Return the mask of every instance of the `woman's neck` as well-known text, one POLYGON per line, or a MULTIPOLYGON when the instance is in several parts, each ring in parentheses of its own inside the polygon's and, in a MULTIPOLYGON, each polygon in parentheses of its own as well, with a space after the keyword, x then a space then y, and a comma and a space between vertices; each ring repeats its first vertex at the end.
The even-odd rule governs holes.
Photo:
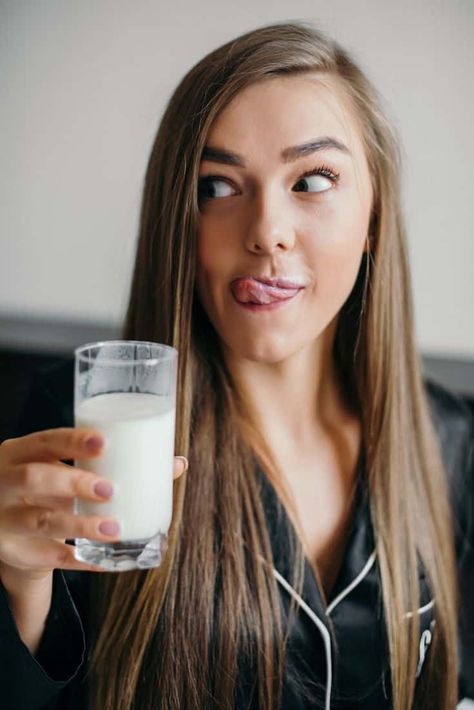
POLYGON ((298 352, 283 361, 276 363, 267 363, 247 360, 232 353, 227 353, 226 358, 227 364, 238 386, 243 392, 259 428, 270 446, 275 442, 292 440, 297 447, 313 446, 315 439, 353 417, 346 405, 332 355, 332 338, 326 338, 324 343, 322 336, 312 346, 298 352))
POLYGON ((360 453, 361 431, 359 418, 346 404, 332 354, 332 343, 327 340, 324 349, 318 342, 312 347, 298 353, 283 362, 271 364, 233 358, 228 361, 228 367, 251 408, 251 414, 269 450, 272 466, 276 466, 278 488, 307 557, 312 565, 321 587, 326 593, 332 588, 340 566, 352 518, 358 457, 360 453))

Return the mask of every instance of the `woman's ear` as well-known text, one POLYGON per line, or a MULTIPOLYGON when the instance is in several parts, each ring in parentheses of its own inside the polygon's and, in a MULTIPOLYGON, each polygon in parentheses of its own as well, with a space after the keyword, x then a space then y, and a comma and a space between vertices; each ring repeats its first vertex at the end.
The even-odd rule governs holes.
POLYGON ((378 216, 374 208, 371 213, 370 223, 369 224, 368 233, 366 237, 366 242, 364 248, 364 253, 368 252, 373 251, 375 244, 375 237, 377 225, 377 220, 378 216))

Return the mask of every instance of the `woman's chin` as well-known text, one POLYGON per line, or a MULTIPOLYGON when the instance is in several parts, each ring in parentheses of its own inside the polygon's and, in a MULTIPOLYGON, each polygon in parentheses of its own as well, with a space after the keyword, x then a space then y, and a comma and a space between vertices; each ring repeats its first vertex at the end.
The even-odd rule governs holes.
POLYGON ((290 338, 284 340, 287 342, 268 342, 268 337, 264 340, 254 341, 250 342, 228 343, 228 347, 234 357, 236 357, 255 362, 269 364, 277 364, 292 356, 297 349, 293 341, 291 349, 289 345, 290 338))

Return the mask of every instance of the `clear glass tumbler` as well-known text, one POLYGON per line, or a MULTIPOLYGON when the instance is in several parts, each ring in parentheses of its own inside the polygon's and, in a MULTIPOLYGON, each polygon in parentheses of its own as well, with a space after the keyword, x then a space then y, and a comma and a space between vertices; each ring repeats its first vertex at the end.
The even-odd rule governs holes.
POLYGON ((75 350, 75 380, 74 409, 76 426, 92 427, 102 432, 105 442, 101 455, 94 459, 76 460, 75 465, 108 478, 114 485, 114 496, 108 501, 100 504, 75 500, 75 512, 82 515, 112 516, 120 523, 120 542, 107 543, 82 538, 75 540, 75 558, 115 571, 149 568, 159 566, 166 551, 167 535, 172 516, 173 472, 177 363, 178 351, 168 346, 151 342, 133 341, 107 341, 83 345, 75 350))

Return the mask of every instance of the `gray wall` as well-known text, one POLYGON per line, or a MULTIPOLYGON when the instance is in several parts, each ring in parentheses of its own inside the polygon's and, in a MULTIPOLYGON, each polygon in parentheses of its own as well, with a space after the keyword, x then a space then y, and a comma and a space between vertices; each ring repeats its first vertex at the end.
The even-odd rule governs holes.
POLYGON ((474 202, 474 101, 470 76, 474 60, 474 3, 470 0, 323 0, 252 0, 229 3, 223 0, 162 2, 147 0, 3 0, 0 9, 0 59, 3 103, 0 114, 1 206, 0 314, 118 324, 124 313, 133 256, 140 192, 147 155, 165 103, 180 77, 206 52, 240 32, 277 20, 309 19, 347 45, 380 90, 387 111, 397 127, 403 142, 405 158, 403 185, 414 285, 418 341, 423 352, 468 358, 474 355, 474 331, 471 313, 474 300, 472 206, 474 202))

